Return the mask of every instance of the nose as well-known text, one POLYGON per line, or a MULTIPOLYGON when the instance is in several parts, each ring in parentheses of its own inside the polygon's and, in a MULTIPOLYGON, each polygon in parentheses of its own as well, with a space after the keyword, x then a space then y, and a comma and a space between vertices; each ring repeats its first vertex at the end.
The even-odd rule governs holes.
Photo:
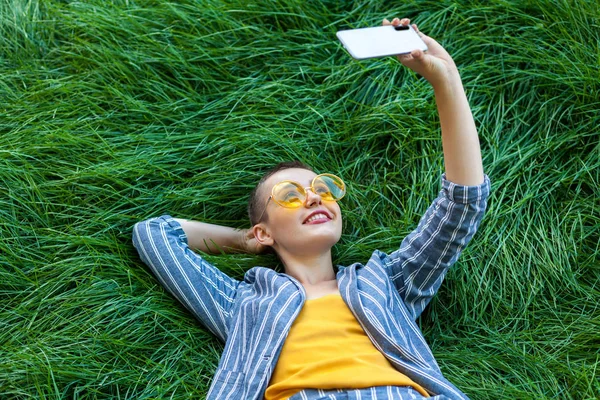
POLYGON ((320 205, 322 200, 320 196, 313 192, 311 188, 307 188, 306 190, 305 188, 306 194, 305 205, 306 209, 316 205, 320 205))

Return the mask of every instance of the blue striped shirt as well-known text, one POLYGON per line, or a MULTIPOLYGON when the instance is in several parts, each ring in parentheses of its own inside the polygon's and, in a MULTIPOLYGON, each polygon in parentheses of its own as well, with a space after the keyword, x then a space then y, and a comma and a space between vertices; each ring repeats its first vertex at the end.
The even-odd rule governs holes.
MULTIPOLYGON (((246 272, 243 281, 233 279, 213 266, 189 248, 186 235, 180 224, 167 214, 135 224, 133 231, 133 242, 143 262, 148 265, 162 284, 214 334, 226 343, 207 399, 262 399, 286 337, 306 298, 302 284, 291 276, 263 267, 254 267, 246 272)), ((402 242, 399 249, 387 255, 376 249, 366 264, 356 263, 346 267, 339 266, 336 275, 341 296, 377 349, 383 353, 393 366, 424 388, 432 395, 440 398, 467 399, 465 395, 445 378, 415 321, 440 287, 448 269, 457 259, 476 231, 484 213, 491 184, 487 175, 481 185, 463 186, 449 182, 443 174, 441 178, 442 187, 437 197, 426 211, 416 228, 402 242)))

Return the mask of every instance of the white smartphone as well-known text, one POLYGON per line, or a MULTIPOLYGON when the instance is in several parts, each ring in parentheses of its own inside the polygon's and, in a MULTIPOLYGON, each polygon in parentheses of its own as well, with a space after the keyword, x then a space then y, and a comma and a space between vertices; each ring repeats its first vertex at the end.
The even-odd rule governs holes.
POLYGON ((415 30, 409 25, 403 25, 397 26, 387 25, 385 26, 373 27, 338 31, 336 34, 344 47, 352 57, 359 60, 371 58, 389 56, 409 53, 413 50, 420 49, 427 52, 427 46, 419 36, 415 30))

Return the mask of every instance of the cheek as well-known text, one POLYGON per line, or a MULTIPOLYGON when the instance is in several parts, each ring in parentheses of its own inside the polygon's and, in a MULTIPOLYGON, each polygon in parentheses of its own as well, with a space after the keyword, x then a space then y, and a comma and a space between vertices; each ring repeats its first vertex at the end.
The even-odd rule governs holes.
POLYGON ((270 222, 276 229, 283 230, 287 229, 297 222, 298 218, 297 209, 290 209, 280 208, 277 212, 273 213, 270 222))
POLYGON ((339 204, 337 204, 337 211, 339 218, 339 220, 340 230, 343 225, 343 217, 342 212, 339 206, 339 204))
POLYGON ((342 220, 342 212, 340 207, 338 203, 336 202, 329 207, 331 211, 335 213, 336 216, 337 214, 338 219, 342 220))

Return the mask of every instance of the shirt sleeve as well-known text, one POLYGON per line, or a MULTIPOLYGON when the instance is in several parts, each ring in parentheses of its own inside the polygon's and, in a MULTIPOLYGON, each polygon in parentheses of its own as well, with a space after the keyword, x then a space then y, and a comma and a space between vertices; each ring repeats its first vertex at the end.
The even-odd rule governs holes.
POLYGON ((133 244, 142 260, 151 270, 165 288, 173 295, 199 320, 214 334, 225 342, 227 337, 229 323, 233 304, 240 281, 233 279, 213 266, 189 248, 186 234, 180 224, 169 215, 164 215, 159 217, 136 223, 133 229, 133 244))
POLYGON ((458 258, 477 230, 486 208, 491 184, 488 176, 484 175, 484 183, 474 186, 465 186, 456 184, 446 179, 445 173, 441 178, 442 188, 437 197, 425 212, 418 225, 402 242, 399 249, 383 258, 383 264, 414 320, 420 315, 440 287, 448 269, 458 258))

